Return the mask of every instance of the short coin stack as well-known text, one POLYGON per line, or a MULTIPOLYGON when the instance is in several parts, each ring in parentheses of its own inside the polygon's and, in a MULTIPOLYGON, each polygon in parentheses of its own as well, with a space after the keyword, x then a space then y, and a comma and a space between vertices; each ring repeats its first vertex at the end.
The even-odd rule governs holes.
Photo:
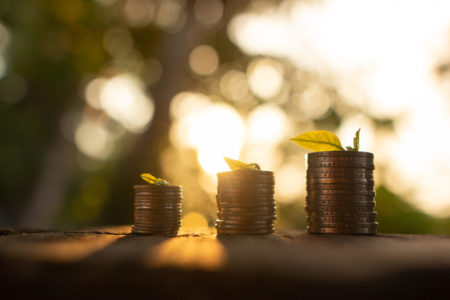
POLYGON ((216 197, 218 210, 217 213, 216 227, 219 234, 271 234, 274 230, 273 223, 276 218, 276 210, 274 196, 274 177, 273 172, 248 169, 240 169, 240 170, 218 173, 218 192, 216 197))
POLYGON ((307 228, 308 232, 313 233, 356 234, 376 234, 377 226, 376 218, 374 195, 375 197, 373 174, 374 166, 372 153, 349 151, 331 151, 327 152, 317 152, 308 154, 307 167, 307 196, 305 209, 308 215, 307 220, 309 225, 307 228))
POLYGON ((135 223, 132 230, 132 233, 162 235, 177 235, 181 222, 181 210, 182 192, 180 186, 172 186, 148 184, 149 185, 134 185, 135 196, 134 199, 134 217, 135 223))

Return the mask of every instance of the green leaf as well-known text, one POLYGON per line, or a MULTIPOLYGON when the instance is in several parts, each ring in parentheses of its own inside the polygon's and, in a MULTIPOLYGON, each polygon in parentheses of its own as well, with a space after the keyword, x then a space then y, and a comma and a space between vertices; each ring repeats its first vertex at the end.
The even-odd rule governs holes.
POLYGON ((157 178, 149 173, 144 173, 140 175, 143 180, 151 184, 160 185, 168 185, 168 183, 166 180, 159 178, 157 178))
POLYGON ((302 147, 309 150, 316 151, 346 151, 342 146, 340 141, 338 137, 329 131, 323 130, 318 130, 316 131, 312 131, 304 133, 296 137, 291 139, 293 141, 302 147))
POLYGON ((356 131, 355 136, 353 140, 353 151, 359 151, 360 132, 361 128, 360 128, 356 131))
POLYGON ((225 162, 226 162, 231 170, 247 169, 260 170, 260 169, 259 165, 255 163, 247 164, 243 162, 226 157, 224 157, 225 162))

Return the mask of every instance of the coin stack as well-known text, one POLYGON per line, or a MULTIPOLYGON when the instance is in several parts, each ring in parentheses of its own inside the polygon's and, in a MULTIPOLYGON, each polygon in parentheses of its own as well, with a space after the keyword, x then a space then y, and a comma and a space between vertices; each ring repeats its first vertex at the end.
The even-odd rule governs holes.
POLYGON ((273 172, 248 169, 240 169, 240 170, 218 173, 218 192, 216 197, 218 210, 217 213, 216 227, 219 234, 271 234, 274 230, 273 223, 276 218, 276 210, 274 196, 274 177, 273 172))
POLYGON ((135 223, 132 230, 132 233, 162 235, 177 235, 181 222, 181 208, 182 192, 180 186, 172 186, 148 184, 149 185, 134 185, 135 196, 134 199, 134 217, 135 223))
POLYGON ((305 209, 308 215, 307 220, 309 225, 307 228, 308 232, 313 233, 356 234, 376 234, 377 226, 376 218, 374 195, 375 197, 373 174, 374 166, 372 153, 349 151, 331 151, 327 152, 317 152, 308 154, 307 165, 307 196, 305 209))

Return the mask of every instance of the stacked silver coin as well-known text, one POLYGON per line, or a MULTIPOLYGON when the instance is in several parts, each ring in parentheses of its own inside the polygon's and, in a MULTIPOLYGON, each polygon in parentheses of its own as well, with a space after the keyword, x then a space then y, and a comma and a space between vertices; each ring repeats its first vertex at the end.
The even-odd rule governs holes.
POLYGON ((134 185, 134 190, 135 194, 134 199, 134 225, 132 229, 132 233, 160 235, 177 235, 181 222, 182 210, 181 206, 182 196, 182 191, 180 186, 171 186, 147 184, 149 185, 134 185))
POLYGON ((273 223, 276 218, 276 211, 274 195, 274 177, 273 172, 248 169, 240 169, 240 170, 218 173, 218 190, 216 198, 218 207, 216 225, 218 234, 271 234, 274 230, 273 223))
POLYGON ((313 233, 356 234, 376 234, 377 227, 374 196, 375 198, 373 174, 374 166, 372 153, 348 151, 331 151, 327 152, 317 152, 308 154, 307 163, 307 196, 305 209, 307 213, 308 232, 313 233))

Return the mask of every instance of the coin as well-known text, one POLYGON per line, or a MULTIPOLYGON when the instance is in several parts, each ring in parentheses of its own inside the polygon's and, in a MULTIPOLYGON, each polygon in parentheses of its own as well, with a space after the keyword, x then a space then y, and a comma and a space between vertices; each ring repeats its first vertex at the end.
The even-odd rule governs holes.
POLYGON ((308 212, 315 211, 315 212, 319 211, 336 212, 372 212, 373 210, 373 206, 329 206, 311 205, 307 205, 309 206, 305 206, 305 211, 308 212))
POLYGON ((174 211, 163 211, 145 210, 135 210, 134 214, 137 215, 145 216, 164 217, 180 217, 181 215, 181 214, 180 210, 174 211))
POLYGON ((308 216, 307 219, 308 222, 313 223, 321 224, 322 223, 366 223, 375 222, 375 216, 371 217, 352 217, 354 216, 348 217, 316 217, 308 216))
POLYGON ((174 226, 180 226, 181 224, 181 220, 163 221, 147 220, 135 219, 135 221, 134 225, 139 226, 159 227, 174 226))
POLYGON ((242 224, 243 226, 249 224, 251 225, 252 224, 272 225, 273 223, 273 219, 259 220, 261 219, 253 219, 244 218, 240 219, 216 219, 216 224, 233 225, 237 225, 242 224))
POLYGON ((216 195, 216 199, 217 201, 228 200, 241 201, 245 202, 258 201, 273 201, 274 199, 274 195, 272 194, 247 194, 249 195, 241 194, 227 194, 224 193, 216 195))
POLYGON ((271 211, 266 211, 254 212, 253 209, 252 210, 239 212, 227 211, 222 210, 217 212, 218 216, 229 217, 251 218, 255 218, 272 217, 275 215, 275 209, 269 210, 271 211))
POLYGON ((140 213, 134 213, 134 217, 136 218, 156 220, 177 220, 181 219, 181 214, 173 215, 175 214, 163 214, 165 215, 157 214, 152 214, 146 213, 148 214, 140 213))
POLYGON ((150 195, 143 195, 135 194, 134 199, 137 200, 149 201, 158 202, 162 202, 166 201, 167 202, 171 202, 182 201, 182 197, 180 196, 162 196, 158 195, 154 196, 150 195))
POLYGON ((338 234, 364 234, 375 235, 377 230, 376 228, 353 228, 349 229, 341 228, 331 228, 321 227, 307 226, 307 228, 308 232, 313 233, 317 233, 338 234))
POLYGON ((329 195, 320 195, 322 194, 310 195, 309 192, 306 198, 308 200, 317 200, 338 201, 348 201, 346 200, 355 201, 373 201, 374 197, 373 196, 361 195, 335 195, 337 194, 329 195))
POLYGON ((263 230, 273 230, 273 226, 272 224, 266 225, 268 224, 259 224, 233 225, 229 225, 220 223, 215 225, 217 229, 226 230, 235 230, 244 231, 263 230))
POLYGON ((274 213, 275 213, 274 209, 273 211, 263 212, 252 212, 254 211, 246 212, 224 212, 219 211, 217 212, 217 216, 222 219, 225 218, 253 218, 257 219, 272 218, 276 217, 274 213))
POLYGON ((307 184, 362 184, 374 186, 374 181, 373 179, 361 178, 348 178, 344 177, 332 178, 320 178, 322 177, 316 178, 308 178, 307 176, 307 184))
POLYGON ((135 196, 134 203, 142 203, 160 205, 158 204, 176 205, 181 204, 181 199, 150 199, 136 198, 135 196))
POLYGON ((217 229, 218 235, 267 235, 273 233, 274 231, 273 229, 255 230, 244 231, 240 230, 229 230, 217 229))
POLYGON ((307 198, 306 203, 309 205, 331 206, 370 206, 374 207, 376 202, 372 201, 339 201, 319 200, 308 200, 307 198))
POLYGON ((370 170, 374 170, 374 166, 373 163, 353 162, 308 162, 308 168, 362 168, 370 170))
POLYGON ((179 229, 180 228, 161 229, 147 228, 143 228, 135 227, 137 228, 133 228, 133 233, 149 234, 168 235, 175 235, 178 233, 179 229))
POLYGON ((307 179, 331 178, 335 178, 354 179, 368 179, 373 180, 373 176, 372 172, 363 172, 359 173, 345 172, 334 172, 330 173, 326 172, 321 172, 313 173, 307 172, 307 179))
POLYGON ((368 223, 323 223, 317 224, 319 223, 310 224, 310 226, 320 227, 331 228, 377 228, 378 224, 377 222, 370 222, 368 223))
POLYGON ((139 223, 135 223, 134 226, 140 229, 162 230, 174 230, 179 229, 180 225, 181 227, 181 223, 179 224, 151 224, 139 223))
POLYGON ((174 207, 180 207, 182 206, 181 201, 165 202, 167 201, 155 201, 139 200, 135 200, 134 202, 134 206, 138 206, 143 205, 153 207, 169 207, 167 208, 174 207))
POLYGON ((274 212, 272 212, 266 215, 248 215, 242 214, 234 215, 219 213, 217 215, 218 218, 224 220, 275 220, 277 216, 276 216, 274 212))
POLYGON ((148 223, 140 221, 138 221, 133 225, 138 226, 141 228, 160 228, 164 229, 169 228, 176 228, 181 225, 181 222, 167 223, 158 223, 148 222, 148 223))
POLYGON ((368 212, 364 212, 344 211, 310 211, 308 215, 311 217, 345 217, 366 218, 375 218, 376 216, 376 212, 372 212, 372 211, 368 212))
POLYGON ((355 156, 332 156, 334 157, 326 156, 308 156, 308 160, 307 158, 308 163, 311 162, 335 162, 364 163, 369 163, 373 164, 373 157, 355 156))
POLYGON ((217 194, 219 196, 232 196, 253 197, 257 196, 266 197, 273 197, 275 191, 271 190, 240 190, 238 189, 234 190, 230 189, 226 189, 222 190, 220 188, 217 194))
POLYGON ((274 197, 272 196, 253 196, 253 197, 235 196, 228 195, 228 196, 221 195, 217 195, 216 198, 217 202, 224 202, 222 203, 229 202, 236 202, 243 203, 252 204, 261 203, 259 204, 273 203, 274 201, 274 197))
POLYGON ((260 206, 254 207, 249 210, 248 208, 236 207, 226 207, 222 208, 218 207, 218 212, 224 212, 229 213, 233 212, 238 213, 245 212, 243 213, 256 212, 274 212, 277 210, 276 209, 275 205, 271 205, 269 206, 260 206))
POLYGON ((322 173, 333 173, 350 174, 359 173, 368 174, 372 174, 373 170, 368 168, 354 167, 319 167, 309 166, 307 170, 307 175, 314 175, 322 173))
POLYGON ((166 221, 168 222, 173 221, 177 221, 181 220, 181 216, 174 216, 170 215, 164 216, 153 215, 135 214, 134 216, 135 220, 139 220, 154 221, 162 221, 160 222, 166 221))
POLYGON ((172 213, 181 211, 181 204, 177 205, 154 205, 142 204, 138 204, 140 205, 135 205, 135 209, 153 211, 157 211, 161 213, 162 213, 165 211, 169 211, 172 213))
POLYGON ((375 197, 375 193, 374 191, 360 190, 337 190, 326 189, 322 190, 313 190, 308 191, 308 196, 323 195, 352 195, 371 196, 375 197))
POLYGON ((373 185, 352 184, 338 184, 332 183, 334 184, 307 184, 307 190, 356 190, 360 190, 373 191, 374 188, 373 185))
POLYGON ((374 157, 373 153, 360 151, 325 151, 321 152, 313 152, 308 154, 308 157, 313 157, 311 158, 320 157, 367 157, 372 158, 374 157))
POLYGON ((182 195, 163 195, 157 194, 153 195, 141 193, 135 193, 134 198, 151 201, 182 201, 182 195))
POLYGON ((237 208, 245 210, 246 208, 246 211, 252 211, 256 209, 260 209, 263 208, 275 210, 275 205, 273 204, 267 204, 265 205, 261 204, 255 205, 243 203, 218 203, 217 206, 219 210, 225 210, 233 208, 237 208))

